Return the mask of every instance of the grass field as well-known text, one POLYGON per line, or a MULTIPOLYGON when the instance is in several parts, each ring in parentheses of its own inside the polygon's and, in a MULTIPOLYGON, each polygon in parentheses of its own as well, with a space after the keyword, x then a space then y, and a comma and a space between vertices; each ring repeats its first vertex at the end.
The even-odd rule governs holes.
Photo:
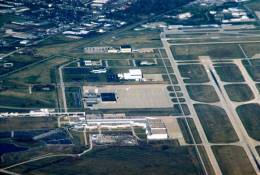
MULTIPOLYGON (((179 118, 181 119, 177 119, 178 123, 180 127, 186 143, 194 144, 193 143, 192 138, 189 131, 188 127, 185 121, 186 120, 179 118)), ((201 139, 198 132, 194 122, 193 119, 188 118, 187 120, 189 125, 195 141, 197 144, 201 143, 201 139)))
POLYGON ((214 66, 221 80, 225 82, 243 82, 244 80, 244 79, 238 67, 234 64, 215 64, 214 66))
POLYGON ((257 146, 256 149, 259 155, 260 155, 260 146, 257 146))
POLYGON ((126 66, 131 66, 130 60, 126 60, 125 59, 121 60, 108 60, 108 65, 111 67, 126 66))
POLYGON ((260 66, 260 58, 253 58, 255 59, 251 59, 250 62, 255 66, 260 66))
POLYGON ((176 147, 173 148, 166 145, 157 148, 145 146, 146 147, 112 147, 96 149, 80 159, 62 158, 48 159, 20 166, 10 170, 17 172, 30 175, 39 174, 44 175, 65 174, 90 175, 99 175, 103 174, 110 175, 146 175, 150 174, 157 175, 168 175, 172 174, 179 175, 191 175, 202 174, 202 171, 198 162, 195 151, 192 147, 184 147, 186 148, 176 147))
POLYGON ((256 84, 256 86, 260 94, 260 84, 256 84))
POLYGON ((187 83, 202 83, 209 82, 209 79, 206 71, 203 65, 193 64, 189 65, 179 65, 178 67, 181 75, 184 79, 184 82, 187 83))
POLYGON ((200 120, 203 128, 209 141, 215 143, 223 143, 223 142, 227 143, 234 142, 238 141, 238 138, 225 111, 222 108, 215 106, 204 104, 195 104, 194 106, 200 120))
POLYGON ((55 70, 57 66, 66 62, 70 60, 69 58, 61 57, 55 57, 50 59, 28 68, 15 73, 8 76, 4 81, 3 86, 6 87, 4 90, 0 91, 0 106, 10 107, 27 108, 56 108, 56 99, 57 99, 55 91, 43 92, 35 92, 29 93, 29 86, 32 84, 44 84, 55 83, 56 79, 55 70))
POLYGON ((260 11, 260 0, 252 0, 246 3, 246 4, 249 8, 253 10, 260 11))
POLYGON ((254 95, 250 88, 247 84, 228 84, 230 85, 225 85, 224 87, 229 97, 232 101, 239 102, 243 102, 248 101, 254 99, 254 95))
POLYGON ((160 30, 151 30, 147 29, 142 31, 129 30, 125 32, 121 33, 115 37, 109 40, 104 40, 102 44, 104 45, 108 45, 119 46, 125 44, 129 44, 133 46, 135 48, 140 48, 147 47, 151 48, 158 47, 162 47, 162 45, 159 34, 160 34, 160 30))
POLYGON ((144 140, 148 138, 147 137, 146 130, 140 127, 134 127, 135 134, 136 134, 139 138, 144 140))
POLYGON ((259 43, 249 43, 247 44, 241 44, 242 47, 246 54, 249 58, 252 57, 260 58, 260 47, 259 43))
POLYGON ((260 140, 260 120, 259 116, 260 112, 260 108, 259 104, 245 104, 247 105, 242 105, 240 106, 236 109, 239 116, 243 124, 249 135, 253 138, 257 140, 260 140))
POLYGON ((216 158, 218 162, 223 174, 228 175, 254 175, 256 174, 245 152, 242 147, 234 146, 213 146, 212 148, 216 158))
POLYGON ((25 21, 21 15, 17 16, 19 15, 6 14, 4 15, 0 15, 0 27, 4 26, 3 25, 12 21, 15 21, 20 22, 25 21))
POLYGON ((207 85, 188 85, 186 87, 191 98, 193 100, 200 102, 211 103, 220 101, 219 100, 219 98, 213 86, 207 85))
POLYGON ((40 84, 40 83, 44 84, 51 83, 52 81, 51 76, 52 71, 60 65, 65 63, 71 60, 71 58, 65 57, 54 57, 51 59, 34 66, 27 69, 23 70, 8 77, 8 79, 18 82, 29 84, 40 84))
POLYGON ((50 129, 56 128, 57 126, 57 118, 53 117, 52 118, 48 117, 23 117, 21 118, 0 118, 0 131, 4 131, 19 130, 26 130, 41 129, 45 128, 50 129))
POLYGON ((7 73, 18 69, 33 63, 44 59, 43 57, 39 56, 34 56, 32 53, 31 55, 27 54, 20 54, 16 53, 12 55, 5 58, 5 62, 12 63, 13 63, 13 67, 7 68, 2 67, 2 62, 0 62, 0 67, 1 67, 0 71, 0 75, 6 74, 7 73))
POLYGON ((215 44, 201 45, 197 44, 199 45, 192 45, 176 46, 172 46, 171 49, 174 56, 176 60, 191 60, 198 59, 198 56, 209 56, 213 59, 227 59, 242 58, 244 57, 243 54, 237 44, 215 44))
POLYGON ((56 106, 55 97, 55 93, 53 92, 48 93, 40 92, 35 93, 31 94, 22 93, 13 91, 5 91, 0 93, 0 106, 8 107, 13 108, 23 109, 30 108, 28 109, 41 108, 55 108, 56 106))
MULTIPOLYGON (((7 154, 4 155, 4 162, 1 162, 0 167, 5 167, 9 165, 15 164, 21 162, 30 160, 32 157, 36 157, 48 154, 55 154, 74 153, 79 153, 83 151, 84 149, 85 148, 80 146, 66 145, 44 145, 44 143, 41 143, 41 145, 39 145, 25 151, 19 152, 15 152, 7 154)), ((31 144, 35 142, 31 142, 30 144, 31 144)))
POLYGON ((71 129, 70 131, 69 129, 70 134, 72 135, 74 144, 79 145, 83 145, 81 146, 85 145, 84 137, 84 133, 82 132, 75 131, 71 129))
POLYGON ((201 156, 206 168, 209 175, 216 175, 212 166, 209 159, 206 151, 204 147, 205 146, 198 146, 198 150, 199 150, 201 156))
POLYGON ((69 108, 69 111, 78 111, 82 110, 83 106, 82 99, 81 88, 79 87, 66 87, 65 90, 66 99, 67 103, 67 107, 69 108))
POLYGON ((248 62, 243 60, 243 63, 249 74, 251 76, 254 81, 256 81, 260 82, 260 65, 254 65, 250 66, 248 62))
POLYGON ((55 34, 57 35, 53 35, 43 41, 38 44, 38 47, 41 47, 49 45, 63 44, 65 43, 69 44, 70 43, 77 42, 80 40, 69 38, 61 34, 55 34))

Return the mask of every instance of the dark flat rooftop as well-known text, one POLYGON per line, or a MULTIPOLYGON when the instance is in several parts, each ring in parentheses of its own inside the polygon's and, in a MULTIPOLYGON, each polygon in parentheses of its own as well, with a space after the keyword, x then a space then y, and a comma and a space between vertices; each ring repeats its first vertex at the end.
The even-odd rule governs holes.
POLYGON ((102 102, 113 102, 117 101, 115 93, 101 93, 101 96, 102 102))

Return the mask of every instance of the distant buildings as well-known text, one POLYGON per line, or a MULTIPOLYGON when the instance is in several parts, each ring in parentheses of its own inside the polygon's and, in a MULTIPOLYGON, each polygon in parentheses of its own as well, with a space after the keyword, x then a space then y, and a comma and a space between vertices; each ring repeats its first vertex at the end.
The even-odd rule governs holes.
POLYGON ((15 38, 23 39, 27 40, 25 39, 36 39, 37 37, 35 35, 23 32, 16 32, 11 29, 6 29, 5 33, 10 36, 11 36, 15 38))
POLYGON ((255 19, 250 17, 250 16, 246 10, 241 8, 235 7, 231 7, 229 8, 225 8, 221 10, 215 11, 210 11, 209 14, 213 16, 214 16, 215 20, 225 24, 228 23, 233 23, 246 22, 250 22, 255 21, 255 19))

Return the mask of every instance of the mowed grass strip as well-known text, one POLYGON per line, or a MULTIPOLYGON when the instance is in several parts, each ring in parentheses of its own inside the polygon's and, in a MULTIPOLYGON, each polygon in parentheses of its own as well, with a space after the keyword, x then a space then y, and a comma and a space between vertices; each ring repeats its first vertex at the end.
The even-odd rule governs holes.
POLYGON ((212 148, 215 156, 224 175, 256 175, 256 174, 245 152, 242 147, 236 146, 213 146, 212 148))
POLYGON ((209 103, 218 102, 219 100, 219 98, 213 86, 209 85, 188 85, 186 87, 191 98, 193 100, 200 102, 204 102, 209 103))
POLYGON ((260 141, 260 121, 260 115, 259 117, 260 111, 260 105, 255 103, 251 103, 253 104, 247 104, 239 106, 236 110, 245 128, 250 136, 255 139, 260 141))
POLYGON ((187 83, 204 83, 209 82, 209 79, 206 71, 203 65, 197 64, 191 64, 189 65, 179 65, 178 67, 181 75, 184 79, 184 82, 187 83))
POLYGON ((232 101, 239 102, 244 102, 254 99, 254 95, 250 88, 247 84, 228 84, 230 85, 225 85, 224 87, 229 97, 232 101))
POLYGON ((239 47, 237 44, 211 44, 203 45, 196 44, 192 45, 187 45, 175 46, 171 46, 171 50, 176 60, 191 60, 198 59, 198 56, 209 56, 213 59, 232 59, 243 58, 244 56, 239 47))
POLYGON ((244 82, 244 79, 238 67, 234 64, 215 64, 214 67, 215 65, 215 70, 216 70, 218 75, 219 75, 221 80, 225 82, 244 82))
POLYGON ((239 140, 237 135, 231 124, 231 123, 224 109, 221 108, 216 106, 205 104, 195 104, 194 106, 197 114, 204 130, 207 137, 210 142, 215 143, 228 143, 235 142, 239 140))

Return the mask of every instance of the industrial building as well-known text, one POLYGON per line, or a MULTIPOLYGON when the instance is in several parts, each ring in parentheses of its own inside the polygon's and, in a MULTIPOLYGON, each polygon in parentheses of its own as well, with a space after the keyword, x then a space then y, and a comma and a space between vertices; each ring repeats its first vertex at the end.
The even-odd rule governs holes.
POLYGON ((141 69, 129 69, 129 72, 128 73, 124 73, 118 74, 118 76, 120 79, 129 80, 141 81, 143 77, 143 75, 141 69))
POLYGON ((132 47, 129 45, 122 45, 120 48, 120 52, 123 53, 131 53, 132 51, 132 47))
POLYGON ((115 103, 117 102, 117 98, 118 98, 116 94, 117 93, 111 92, 98 92, 98 89, 95 89, 94 91, 91 89, 85 93, 83 99, 83 100, 85 107, 91 107, 96 104, 103 103, 115 103))
POLYGON ((150 140, 164 140, 168 139, 168 137, 167 130, 165 125, 162 121, 161 119, 155 118, 147 118, 147 127, 146 125, 147 139, 150 140))

